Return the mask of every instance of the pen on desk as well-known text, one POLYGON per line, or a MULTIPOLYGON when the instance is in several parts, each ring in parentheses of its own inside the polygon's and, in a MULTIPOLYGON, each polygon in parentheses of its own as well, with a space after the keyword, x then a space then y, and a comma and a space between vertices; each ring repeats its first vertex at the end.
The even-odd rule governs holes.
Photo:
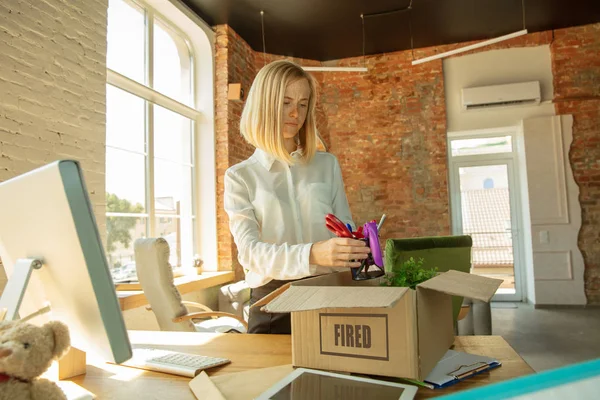
POLYGON ((386 218, 386 214, 383 214, 377 226, 377 231, 379 232, 386 218))

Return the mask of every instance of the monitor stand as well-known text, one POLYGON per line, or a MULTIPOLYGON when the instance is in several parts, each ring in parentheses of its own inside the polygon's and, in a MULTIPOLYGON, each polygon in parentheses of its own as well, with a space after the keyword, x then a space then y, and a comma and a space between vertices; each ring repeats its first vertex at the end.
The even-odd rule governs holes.
POLYGON ((53 378, 60 380, 70 379, 70 378, 86 374, 86 353, 76 348, 72 347, 58 362, 57 373, 54 374, 53 378))
MULTIPOLYGON (((13 271, 7 283, 0 299, 0 321, 6 320, 11 321, 19 319, 17 315, 33 270, 39 269, 43 266, 43 262, 38 259, 18 259, 15 264, 13 271)), ((86 373, 86 353, 76 348, 72 347, 58 362, 58 373, 56 377, 58 380, 66 379, 86 373)), ((50 307, 47 306, 20 320, 24 322, 34 317, 50 311, 50 307)))
POLYGON ((35 269, 40 269, 43 264, 41 260, 37 259, 18 259, 15 264, 13 271, 5 287, 0 300, 0 309, 4 314, 3 320, 7 320, 11 321, 18 318, 18 312, 32 272, 35 269))

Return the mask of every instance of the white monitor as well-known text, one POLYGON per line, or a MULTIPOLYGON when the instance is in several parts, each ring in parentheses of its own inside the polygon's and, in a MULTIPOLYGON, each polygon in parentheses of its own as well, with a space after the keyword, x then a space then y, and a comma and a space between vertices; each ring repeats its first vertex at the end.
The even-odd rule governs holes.
POLYGON ((7 319, 22 317, 37 311, 49 303, 50 313, 35 318, 40 322, 59 319, 69 327, 73 347, 111 362, 122 363, 132 356, 131 348, 123 318, 80 166, 76 161, 65 160, 56 162, 0 183, 0 257, 9 280, 0 300, 0 308, 8 308, 7 319))

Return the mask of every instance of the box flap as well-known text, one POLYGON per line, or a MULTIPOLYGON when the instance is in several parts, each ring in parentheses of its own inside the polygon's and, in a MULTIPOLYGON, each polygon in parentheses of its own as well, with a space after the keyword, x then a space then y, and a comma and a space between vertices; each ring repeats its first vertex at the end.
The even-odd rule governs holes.
POLYGON ((407 292, 408 288, 392 287, 332 287, 296 286, 292 285, 288 289, 266 305, 262 310, 268 312, 287 312, 313 310, 327 308, 374 307, 392 307, 407 292))
POLYGON ((418 285, 421 288, 433 290, 451 295, 460 296, 488 302, 493 296, 503 280, 485 277, 473 274, 465 273, 453 270, 449 270, 434 277, 418 285))
POLYGON ((352 280, 352 276, 350 271, 342 271, 327 274, 319 275, 312 277, 291 281, 285 284, 279 288, 268 294, 250 306, 250 308, 259 307, 259 308, 267 304, 284 292, 291 286, 298 286, 302 287, 307 286, 311 286, 332 287, 330 286, 340 287, 375 286, 379 286, 382 281, 381 279, 373 279, 362 281, 356 281, 352 280))
POLYGON ((283 293, 291 286, 291 282, 288 282, 265 296, 250 306, 250 308, 259 307, 261 307, 267 304, 278 296, 283 293))
POLYGON ((419 367, 419 379, 423 381, 452 344, 454 340, 454 331, 452 307, 452 298, 444 293, 438 291, 417 289, 417 317, 418 329, 419 367))

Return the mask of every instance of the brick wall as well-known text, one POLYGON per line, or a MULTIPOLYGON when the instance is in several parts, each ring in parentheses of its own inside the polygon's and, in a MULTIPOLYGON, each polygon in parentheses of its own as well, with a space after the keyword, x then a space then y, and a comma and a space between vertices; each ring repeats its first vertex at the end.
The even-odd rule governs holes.
POLYGON ((586 267, 585 274, 585 288, 588 302, 592 304, 600 304, 600 23, 574 28, 556 30, 552 44, 552 64, 554 79, 554 101, 557 114, 572 114, 574 118, 573 134, 574 138, 570 154, 570 159, 576 181, 580 189, 580 202, 582 209, 582 226, 579 236, 579 247, 582 251, 586 267))
POLYGON ((237 279, 243 279, 243 271, 237 261, 237 249, 229 232, 228 221, 223 205, 224 177, 225 169, 249 157, 253 153, 253 148, 247 144, 239 132, 239 122, 243 106, 243 101, 227 99, 229 83, 241 83, 246 95, 256 74, 254 52, 232 29, 225 25, 221 25, 216 27, 216 57, 215 108, 216 112, 215 127, 216 131, 217 189, 217 220, 218 254, 219 265, 221 269, 228 269, 232 266, 237 279))
MULTIPOLYGON (((322 104, 326 112, 326 128, 333 153, 339 153, 348 195, 354 216, 357 221, 376 219, 384 212, 388 215, 382 234, 383 238, 394 237, 407 237, 450 234, 450 226, 446 148, 446 112, 442 64, 441 59, 412 67, 411 61, 464 46, 471 43, 462 43, 407 51, 389 53, 361 58, 338 60, 335 64, 342 66, 354 66, 366 64, 370 71, 365 74, 349 73, 319 74, 323 92, 322 104)), ((551 39, 550 31, 529 35, 470 52, 471 53, 502 48, 536 46, 549 43, 551 39)))
POLYGON ((29 1, 10 0, 0 2, 0 182, 58 159, 73 158, 82 161, 88 188, 101 234, 105 236, 105 124, 106 42, 108 0, 87 0, 83 1, 49 0, 29 1))
POLYGON ((89 190, 99 223, 101 233, 105 231, 104 223, 105 117, 106 51, 106 37, 108 0, 71 1, 47 0, 32 2, 12 0, 0 3, 0 110, 0 182, 58 159, 74 158, 82 161, 89 190))
MULTIPOLYGON (((383 238, 450 234, 450 226, 446 149, 446 116, 442 62, 438 60, 416 66, 411 65, 412 60, 451 50, 470 43, 462 43, 407 51, 340 60, 326 64, 345 66, 368 66, 369 73, 313 73, 320 85, 320 98, 318 112, 319 129, 329 148, 340 160, 349 201, 356 222, 378 219, 384 212, 389 216, 382 232, 383 238)), ((550 32, 534 33, 471 52, 517 47, 537 46, 552 43, 555 96, 557 112, 575 114, 574 141, 571 159, 576 178, 582 190, 583 223, 580 245, 586 260, 586 287, 589 301, 600 303, 600 242, 599 173, 600 85, 598 61, 600 52, 600 24, 579 27, 550 32)), ((255 70, 244 77, 252 77, 265 62, 262 52, 255 52, 255 70)), ((239 36, 231 34, 239 48, 241 40, 245 52, 251 50, 239 36)), ((229 139, 239 140, 238 131, 229 128, 229 139)), ((229 254, 235 254, 235 247, 229 240, 225 246, 229 254)), ((243 159, 247 153, 232 149, 232 154, 243 159)), ((220 227, 219 235, 228 236, 226 224, 220 227)), ((266 55, 266 63, 280 57, 266 55)), ((307 65, 315 61, 300 60, 307 65)))
MULTIPOLYGON (((332 153, 336 154, 341 164, 347 194, 355 222, 362 223, 372 219, 378 220, 384 212, 388 216, 381 237, 407 237, 448 234, 450 225, 447 187, 444 90, 441 60, 413 67, 411 52, 394 52, 366 58, 369 73, 321 73, 317 75, 321 83, 322 95, 321 102, 327 121, 325 129, 332 153)), ((340 65, 356 64, 360 59, 341 60, 340 65)))

